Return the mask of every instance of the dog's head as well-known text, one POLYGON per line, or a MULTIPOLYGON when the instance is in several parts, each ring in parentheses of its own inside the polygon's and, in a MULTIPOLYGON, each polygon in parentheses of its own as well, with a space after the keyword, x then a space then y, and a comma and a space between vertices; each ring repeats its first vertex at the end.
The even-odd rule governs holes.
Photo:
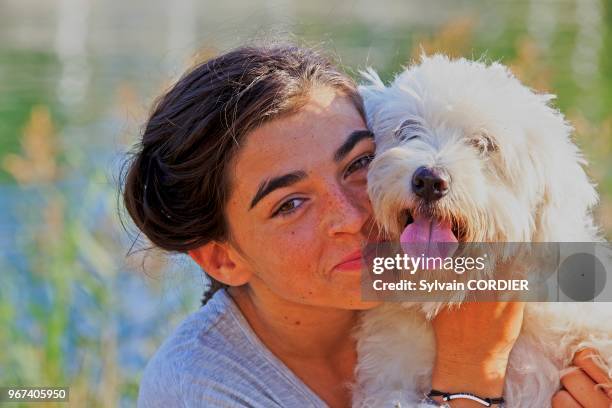
POLYGON ((579 234, 592 227, 589 209, 598 199, 582 168, 583 161, 576 146, 571 141, 571 128, 558 111, 549 106, 552 95, 537 94, 521 84, 502 64, 489 64, 461 59, 453 60, 441 55, 426 57, 397 76, 390 86, 385 86, 373 71, 366 74, 370 83, 359 88, 365 103, 368 124, 376 136, 377 150, 368 174, 368 189, 377 220, 390 238, 418 234, 421 220, 443 240, 451 234, 461 242, 492 242, 563 241, 586 239, 579 234), (572 229, 577 230, 573 236, 561 236, 572 229))

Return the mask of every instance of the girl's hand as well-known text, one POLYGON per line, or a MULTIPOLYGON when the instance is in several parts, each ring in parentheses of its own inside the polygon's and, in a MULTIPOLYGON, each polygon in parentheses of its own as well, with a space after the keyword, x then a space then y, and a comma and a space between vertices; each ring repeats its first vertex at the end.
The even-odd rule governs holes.
POLYGON ((564 389, 555 394, 552 401, 552 408, 608 408, 612 407, 612 380, 603 369, 598 366, 592 359, 597 356, 597 351, 590 349, 584 349, 575 354, 573 361, 576 369, 569 372, 562 377, 561 381, 564 389))
MULTIPOLYGON (((465 302, 457 309, 445 309, 438 314, 432 322, 436 341, 436 357, 432 377, 432 388, 445 392, 469 392, 484 397, 497 397, 502 396, 506 369, 510 352, 519 334, 523 319, 524 303, 520 302, 465 302)), ((452 407, 475 407, 479 404, 468 400, 455 400, 452 407)))

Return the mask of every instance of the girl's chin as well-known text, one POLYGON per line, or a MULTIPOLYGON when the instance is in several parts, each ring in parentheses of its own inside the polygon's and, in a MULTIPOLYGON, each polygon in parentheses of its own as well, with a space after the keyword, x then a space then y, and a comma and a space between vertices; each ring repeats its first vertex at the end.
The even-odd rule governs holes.
POLYGON ((359 292, 356 296, 348 298, 340 299, 336 298, 332 300, 334 303, 334 307, 342 309, 358 311, 364 310, 369 310, 374 308, 384 303, 380 301, 369 301, 361 299, 361 293, 359 292))
POLYGON ((372 309, 382 304, 384 302, 380 301, 363 301, 361 300, 355 305, 354 310, 363 310, 363 311, 372 309))
POLYGON ((339 292, 342 294, 334 293, 324 296, 313 298, 304 302, 302 302, 314 306, 351 311, 369 310, 381 304, 381 301, 368 301, 362 299, 360 290, 352 291, 354 290, 344 290, 339 292))

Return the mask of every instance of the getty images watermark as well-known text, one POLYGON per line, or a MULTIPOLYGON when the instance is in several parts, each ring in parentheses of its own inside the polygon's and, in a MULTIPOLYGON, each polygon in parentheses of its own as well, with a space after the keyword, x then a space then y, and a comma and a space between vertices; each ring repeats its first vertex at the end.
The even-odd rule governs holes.
POLYGON ((609 243, 575 243, 379 243, 368 246, 364 252, 365 269, 362 274, 362 296, 364 300, 419 302, 424 301, 446 302, 471 300, 478 301, 510 300, 556 302, 570 301, 591 302, 612 302, 612 251, 609 243))

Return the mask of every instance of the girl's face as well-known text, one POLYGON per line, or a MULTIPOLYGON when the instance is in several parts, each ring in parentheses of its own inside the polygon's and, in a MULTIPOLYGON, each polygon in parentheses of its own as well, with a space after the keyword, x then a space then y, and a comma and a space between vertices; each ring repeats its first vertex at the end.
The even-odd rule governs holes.
POLYGON ((374 241, 378 236, 372 217, 372 211, 366 191, 366 178, 367 168, 375 150, 373 138, 351 100, 328 88, 317 88, 310 93, 309 102, 297 113, 271 121, 249 134, 234 160, 230 176, 231 182, 230 195, 226 213, 230 228, 231 244, 239 255, 242 268, 248 270, 248 282, 252 289, 263 288, 286 300, 303 304, 350 309, 368 308, 375 304, 360 300, 361 249, 368 242, 374 241))

